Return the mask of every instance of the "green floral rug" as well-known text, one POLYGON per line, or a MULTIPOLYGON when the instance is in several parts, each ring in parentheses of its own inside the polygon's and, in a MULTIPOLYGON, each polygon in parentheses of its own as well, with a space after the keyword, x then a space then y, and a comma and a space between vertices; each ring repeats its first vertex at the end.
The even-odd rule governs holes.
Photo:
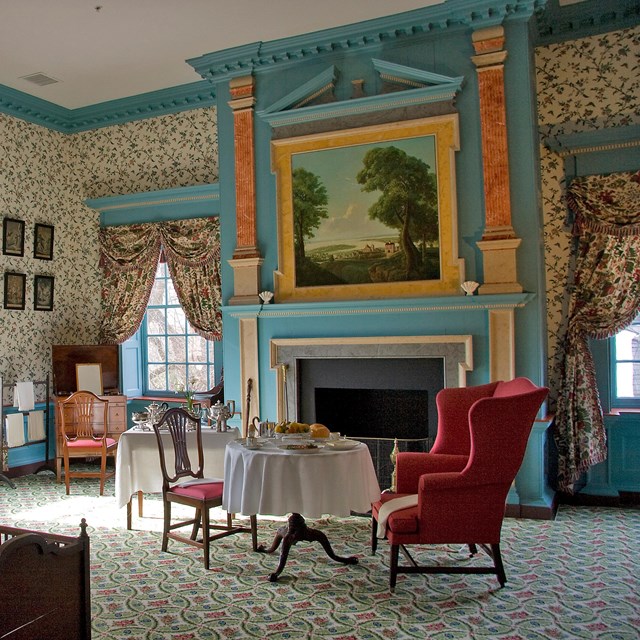
MULTIPOLYGON (((357 555, 360 564, 347 566, 331 561, 318 544, 300 543, 292 547, 288 563, 276 584, 267 580, 278 564, 279 556, 252 553, 249 533, 231 536, 212 543, 211 571, 204 571, 200 550, 170 541, 168 554, 160 552, 161 503, 157 496, 146 497, 144 518, 133 517, 135 530, 127 531, 125 509, 116 510, 112 481, 100 498, 94 480, 74 480, 70 497, 48 472, 16 479, 16 490, 0 483, 0 522, 4 524, 77 536, 81 517, 87 518, 91 540, 93 640, 145 639, 151 640, 286 639, 389 640, 434 638, 440 640, 537 640, 560 639, 637 640, 640 636, 640 583, 639 576, 640 509, 562 507, 555 521, 505 520, 502 544, 508 582, 501 590, 494 576, 463 575, 399 576, 395 594, 388 590, 388 547, 382 542, 375 557, 369 554, 370 521, 367 517, 327 518, 308 523, 326 532, 337 555, 357 555)), ((486 562, 485 558, 468 559, 465 547, 423 548, 418 554, 437 562, 486 562)), ((268 545, 284 519, 259 518, 259 539, 268 545)))

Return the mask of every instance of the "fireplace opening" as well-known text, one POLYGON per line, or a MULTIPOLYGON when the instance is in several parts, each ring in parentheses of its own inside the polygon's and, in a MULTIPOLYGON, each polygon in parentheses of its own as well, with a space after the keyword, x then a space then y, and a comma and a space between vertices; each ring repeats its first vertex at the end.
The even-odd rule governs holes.
POLYGON ((354 438, 392 438, 404 439, 423 438, 428 436, 429 395, 426 390, 368 389, 350 389, 315 387, 316 421, 329 426, 332 431, 337 431, 354 438))
POLYGON ((381 488, 391 488, 393 467, 391 455, 397 441, 397 451, 428 451, 433 443, 437 428, 437 411, 434 397, 444 386, 444 359, 440 357, 416 358, 346 358, 309 358, 296 360, 298 376, 297 396, 298 418, 305 423, 319 422, 348 437, 360 440, 368 445, 381 488))

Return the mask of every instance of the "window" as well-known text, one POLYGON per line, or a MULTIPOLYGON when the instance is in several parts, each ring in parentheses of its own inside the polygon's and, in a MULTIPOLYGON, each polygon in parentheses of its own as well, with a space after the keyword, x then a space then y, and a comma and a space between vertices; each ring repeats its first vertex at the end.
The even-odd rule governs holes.
POLYGON ((166 263, 160 261, 141 330, 143 362, 143 393, 148 394, 168 395, 184 389, 187 384, 190 389, 198 391, 208 390, 215 386, 214 361, 214 343, 199 336, 187 320, 178 300, 166 263))
POLYGON ((630 325, 610 340, 611 350, 612 376, 612 406, 617 407, 627 407, 640 406, 640 313, 630 325))

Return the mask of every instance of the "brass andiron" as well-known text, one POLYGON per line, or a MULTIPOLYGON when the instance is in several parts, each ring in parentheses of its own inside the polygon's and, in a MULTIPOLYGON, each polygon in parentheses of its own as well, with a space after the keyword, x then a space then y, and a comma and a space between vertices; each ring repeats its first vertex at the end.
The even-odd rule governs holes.
POLYGON ((398 447, 398 441, 396 437, 394 440, 394 446, 392 451, 390 455, 390 459, 392 463, 393 467, 393 471, 391 477, 391 487, 389 491, 393 493, 396 493, 397 486, 396 481, 396 463, 398 452, 399 454, 398 447))

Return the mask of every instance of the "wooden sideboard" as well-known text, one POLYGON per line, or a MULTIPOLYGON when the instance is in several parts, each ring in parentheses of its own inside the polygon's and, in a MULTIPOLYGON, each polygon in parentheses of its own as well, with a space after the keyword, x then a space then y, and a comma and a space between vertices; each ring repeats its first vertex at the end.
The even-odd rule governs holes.
MULTIPOLYGON (((109 401, 108 414, 108 436, 118 441, 120 436, 127 428, 127 398, 123 395, 109 395, 100 397, 109 401)), ((62 480, 63 450, 61 426, 61 402, 69 396, 55 396, 54 399, 56 439, 56 477, 59 484, 62 480)), ((73 425, 73 410, 71 406, 66 406, 65 408, 67 423, 73 425)), ((103 432, 102 416, 100 411, 95 423, 97 432, 103 432)))

